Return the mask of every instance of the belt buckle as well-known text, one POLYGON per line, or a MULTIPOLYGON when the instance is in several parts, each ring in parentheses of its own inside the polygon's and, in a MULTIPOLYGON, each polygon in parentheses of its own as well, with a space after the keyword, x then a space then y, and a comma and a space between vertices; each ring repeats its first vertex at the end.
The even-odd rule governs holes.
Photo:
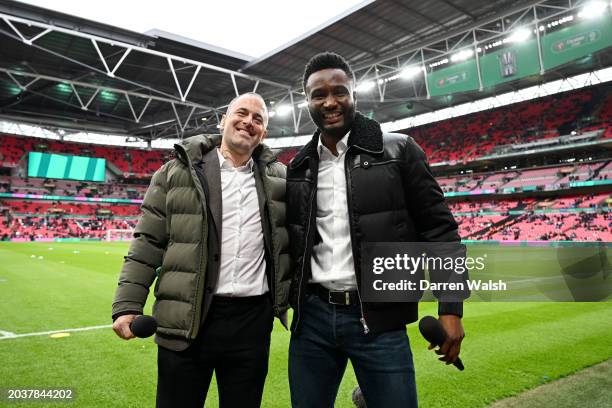
POLYGON ((328 300, 330 304, 337 305, 347 306, 350 305, 350 293, 347 291, 331 291, 331 289, 328 293, 328 300), (334 301, 332 297, 333 292, 334 293, 340 293, 340 294, 344 293, 344 298, 345 298, 343 303, 334 301))

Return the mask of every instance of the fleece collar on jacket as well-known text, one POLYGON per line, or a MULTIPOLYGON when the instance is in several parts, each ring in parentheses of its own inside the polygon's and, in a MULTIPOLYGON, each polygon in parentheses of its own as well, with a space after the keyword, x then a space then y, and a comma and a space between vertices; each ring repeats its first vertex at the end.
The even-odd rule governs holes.
MULTIPOLYGON (((215 135, 198 135, 185 139, 180 143, 174 145, 177 157, 180 160, 184 163, 197 163, 201 162, 205 154, 214 148, 220 146, 222 137, 219 133, 215 135)), ((269 147, 264 144, 259 144, 255 149, 252 156, 255 161, 264 166, 276 160, 276 157, 269 147)))
MULTIPOLYGON (((348 140, 348 145, 366 152, 373 153, 383 153, 383 144, 382 131, 379 123, 374 120, 368 118, 359 112, 357 112, 351 128, 348 140)), ((305 159, 318 157, 317 150, 317 146, 321 131, 317 129, 313 136, 312 140, 297 154, 290 164, 290 168, 296 168, 300 166, 305 159)))

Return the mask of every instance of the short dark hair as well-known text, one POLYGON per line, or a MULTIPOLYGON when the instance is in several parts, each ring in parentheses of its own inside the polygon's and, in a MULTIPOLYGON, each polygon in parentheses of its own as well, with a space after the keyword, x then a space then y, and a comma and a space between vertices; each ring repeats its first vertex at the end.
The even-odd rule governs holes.
POLYGON ((306 93, 306 84, 310 76, 314 73, 324 69, 342 69, 351 80, 355 81, 354 74, 347 61, 341 55, 331 52, 324 52, 315 55, 310 59, 306 65, 303 76, 303 89, 306 93))

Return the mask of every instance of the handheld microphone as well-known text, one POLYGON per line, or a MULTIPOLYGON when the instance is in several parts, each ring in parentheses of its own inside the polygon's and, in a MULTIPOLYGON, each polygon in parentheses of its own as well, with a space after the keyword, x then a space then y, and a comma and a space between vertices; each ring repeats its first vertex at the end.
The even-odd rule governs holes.
POLYGON ((141 338, 145 338, 149 337, 155 333, 157 328, 157 323, 154 317, 151 316, 139 315, 130 323, 130 329, 135 336, 141 338))
MULTIPOLYGON (((437 346, 441 346, 445 342, 447 335, 444 329, 438 320, 432 316, 425 316, 420 320, 419 325, 419 329, 423 337, 432 344, 437 346)), ((464 366, 462 362, 458 356, 453 365, 462 372, 464 370, 464 366)))

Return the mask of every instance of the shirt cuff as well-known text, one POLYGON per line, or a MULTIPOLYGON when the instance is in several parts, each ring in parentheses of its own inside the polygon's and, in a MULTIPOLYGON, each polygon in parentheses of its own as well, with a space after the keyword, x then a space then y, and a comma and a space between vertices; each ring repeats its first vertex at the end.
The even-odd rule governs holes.
POLYGON ((459 317, 463 317, 463 302, 438 302, 438 315, 455 315, 459 317))
POLYGON ((113 323, 118 317, 125 315, 131 315, 129 314, 137 315, 141 315, 143 314, 139 311, 121 311, 123 312, 119 312, 113 315, 112 316, 113 323))

